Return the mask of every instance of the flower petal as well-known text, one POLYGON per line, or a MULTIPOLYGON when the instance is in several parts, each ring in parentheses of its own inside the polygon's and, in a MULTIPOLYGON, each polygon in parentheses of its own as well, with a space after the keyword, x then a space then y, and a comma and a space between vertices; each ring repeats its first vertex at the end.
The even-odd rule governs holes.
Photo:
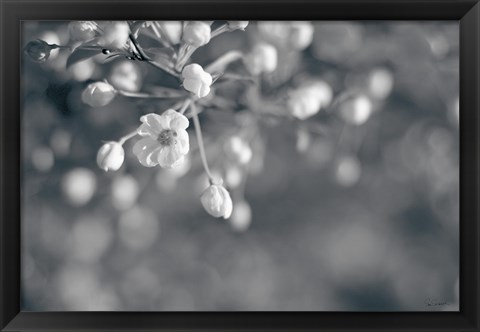
MULTIPOLYGON (((140 118, 140 121, 147 125, 151 135, 158 135, 162 130, 169 129, 169 124, 166 118, 154 113, 150 113, 150 114, 145 115, 140 118)), ((142 126, 140 126, 139 131, 141 127, 144 131, 147 128, 142 128, 142 126)), ((140 131, 139 134, 141 135, 140 131)))
POLYGON ((178 129, 184 130, 189 127, 189 122, 187 118, 182 114, 172 109, 169 109, 162 114, 162 116, 167 116, 169 121, 169 128, 173 130, 180 130, 178 129))
POLYGON ((139 161, 143 166, 148 167, 153 167, 157 165, 158 163, 157 159, 152 159, 153 156, 157 157, 161 148, 162 147, 158 146, 153 150, 147 150, 143 151, 137 155, 137 157, 139 161))
POLYGON ((185 154, 187 154, 189 151, 189 136, 186 130, 178 130, 176 131, 177 133, 176 144, 178 149, 180 153, 185 154))
POLYGON ((146 137, 137 141, 134 145, 132 149, 133 153, 136 155, 146 150, 150 150, 149 151, 153 150, 158 143, 153 139, 150 137, 146 137))
POLYGON ((174 166, 184 154, 180 153, 179 149, 176 148, 176 144, 172 146, 167 146, 162 148, 158 156, 158 162, 161 167, 166 168, 170 168, 174 167, 174 166))

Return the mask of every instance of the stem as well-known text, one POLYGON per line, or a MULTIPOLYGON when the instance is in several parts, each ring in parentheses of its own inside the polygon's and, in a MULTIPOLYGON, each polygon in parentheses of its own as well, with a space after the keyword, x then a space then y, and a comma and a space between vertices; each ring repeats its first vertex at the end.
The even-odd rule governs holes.
POLYGON ((182 96, 170 96, 162 95, 164 96, 148 94, 146 93, 132 92, 121 90, 117 90, 118 94, 122 95, 126 97, 137 98, 143 98, 147 99, 148 98, 155 99, 153 98, 161 99, 178 98, 182 96))
POLYGON ((189 106, 192 100, 190 99, 186 99, 184 103, 181 108, 178 112, 183 115, 189 106))
POLYGON ((231 63, 240 59, 243 57, 243 53, 239 51, 234 50, 228 52, 224 54, 206 67, 205 70, 206 71, 210 73, 224 71, 227 66, 231 63))
POLYGON ((198 144, 201 158, 203 166, 207 175, 209 178, 210 183, 214 183, 214 177, 213 177, 209 168, 206 156, 201 129, 199 120, 195 103, 191 103, 191 106, 192 116, 195 128, 198 144))
POLYGON ((119 139, 118 143, 121 145, 122 145, 128 140, 136 136, 137 134, 137 130, 135 130, 119 139))
POLYGON ((188 44, 184 44, 180 49, 179 54, 175 68, 178 72, 181 72, 185 64, 196 50, 198 48, 188 44))
POLYGON ((211 39, 212 39, 225 32, 229 31, 229 27, 228 23, 221 26, 215 30, 211 32, 211 39))

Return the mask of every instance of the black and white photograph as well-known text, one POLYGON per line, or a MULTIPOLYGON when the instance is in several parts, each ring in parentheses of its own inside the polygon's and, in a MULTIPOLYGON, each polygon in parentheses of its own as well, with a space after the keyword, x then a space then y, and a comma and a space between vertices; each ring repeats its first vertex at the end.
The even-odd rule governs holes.
POLYGON ((33 312, 74 311, 285 311, 394 312, 431 311, 459 311, 459 145, 459 23, 455 21, 90 21, 27 20, 22 22, 21 92, 21 310, 33 312))

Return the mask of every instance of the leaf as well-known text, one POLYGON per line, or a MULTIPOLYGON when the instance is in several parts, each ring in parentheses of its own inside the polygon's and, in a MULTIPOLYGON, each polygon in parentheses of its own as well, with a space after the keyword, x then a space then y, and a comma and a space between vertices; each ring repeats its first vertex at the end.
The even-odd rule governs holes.
POLYGON ((93 48, 87 47, 89 48, 78 48, 73 51, 70 55, 67 60, 66 67, 68 68, 74 64, 88 59, 101 53, 102 52, 102 48, 98 47, 99 48, 93 48))

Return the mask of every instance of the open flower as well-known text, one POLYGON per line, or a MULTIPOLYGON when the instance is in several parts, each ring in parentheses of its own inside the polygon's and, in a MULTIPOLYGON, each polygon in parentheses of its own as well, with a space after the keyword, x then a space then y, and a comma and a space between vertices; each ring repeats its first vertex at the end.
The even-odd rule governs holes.
POLYGON ((191 45, 195 47, 199 47, 205 45, 210 41, 211 37, 211 27, 208 23, 200 21, 189 21, 185 26, 183 33, 183 41, 186 43, 191 45))
POLYGON ((205 210, 211 215, 215 217, 222 217, 227 220, 232 215, 233 209, 233 203, 229 193, 221 184, 212 184, 202 193, 201 198, 201 202, 205 210))
POLYGON ((98 27, 96 23, 92 21, 73 21, 69 23, 68 28, 71 39, 77 41, 85 41, 93 39, 95 37, 98 30, 98 27))
POLYGON ((193 93, 197 96, 201 98, 207 96, 210 92, 210 87, 213 81, 212 77, 209 73, 205 72, 201 66, 197 64, 192 64, 185 66, 182 72, 183 79, 183 87, 188 91, 193 93))
POLYGON ((123 148, 121 144, 117 142, 107 142, 100 148, 97 154, 97 163, 99 167, 105 171, 113 170, 114 171, 118 170, 122 165, 124 161, 124 152, 123 148))
POLYGON ((157 165, 164 168, 173 168, 181 165, 184 161, 184 157, 189 151, 189 137, 186 129, 189 125, 188 119, 183 115, 170 108, 161 115, 152 113, 142 116, 140 119, 143 124, 136 130, 139 135, 144 137, 135 144, 133 148, 133 152, 143 166, 149 167, 153 167, 157 165))
POLYGON ((89 84, 86 88, 82 93, 81 97, 83 102, 93 107, 100 107, 105 106, 111 102, 114 98, 116 94, 116 90, 109 84, 104 82, 96 82, 89 84))

